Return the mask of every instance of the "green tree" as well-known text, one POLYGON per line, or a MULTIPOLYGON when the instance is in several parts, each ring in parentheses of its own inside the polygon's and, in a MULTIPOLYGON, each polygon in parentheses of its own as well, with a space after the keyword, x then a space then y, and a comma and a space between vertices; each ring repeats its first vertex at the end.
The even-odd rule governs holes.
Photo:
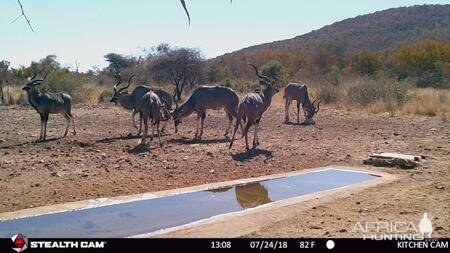
POLYGON ((175 101, 180 101, 183 90, 188 84, 191 88, 201 81, 203 73, 204 61, 200 50, 193 48, 172 48, 164 44, 157 47, 154 53, 148 57, 152 59, 151 70, 154 74, 154 78, 158 81, 168 81, 175 86, 175 92, 174 97, 175 101))
POLYGON ((273 60, 271 60, 264 64, 261 70, 262 74, 266 75, 267 76, 279 77, 280 78, 283 74, 283 65, 279 61, 273 60))
POLYGON ((389 63, 392 71, 397 77, 400 80, 410 77, 418 78, 418 84, 425 87, 428 86, 439 86, 448 82, 448 78, 450 71, 450 43, 446 41, 440 41, 428 39, 416 43, 405 45, 401 47, 390 56, 389 63))
POLYGON ((350 67, 352 71, 358 74, 372 76, 378 73, 382 69, 383 65, 383 59, 381 54, 371 50, 362 50, 352 55, 350 59, 350 67))

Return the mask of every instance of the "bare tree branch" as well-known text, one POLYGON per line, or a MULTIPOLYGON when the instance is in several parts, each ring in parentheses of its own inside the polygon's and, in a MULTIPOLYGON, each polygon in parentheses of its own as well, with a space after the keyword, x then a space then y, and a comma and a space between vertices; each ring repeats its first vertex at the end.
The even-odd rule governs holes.
POLYGON ((11 23, 12 23, 16 22, 19 18, 23 16, 24 18, 27 22, 31 31, 34 32, 35 32, 31 24, 31 22, 25 13, 23 7, 22 2, 21 4, 20 0, 17 0, 18 3, 20 7, 21 11, 21 15, 14 19, 11 23))
MULTIPOLYGON (((190 26, 191 19, 190 16, 189 12, 186 6, 185 0, 180 0, 181 3, 183 7, 188 18, 188 26, 190 26)), ((232 0, 230 0, 230 5, 232 2, 232 0)))

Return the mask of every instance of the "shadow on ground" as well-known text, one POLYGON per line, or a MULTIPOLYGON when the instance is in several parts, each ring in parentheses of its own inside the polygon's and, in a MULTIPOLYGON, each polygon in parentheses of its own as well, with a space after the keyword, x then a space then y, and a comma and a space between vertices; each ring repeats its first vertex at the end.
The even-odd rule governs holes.
POLYGON ((236 154, 232 154, 232 156, 233 160, 243 162, 252 160, 252 159, 261 155, 266 157, 267 158, 263 161, 265 162, 270 159, 273 158, 272 151, 256 148, 257 149, 251 149, 241 153, 236 154))

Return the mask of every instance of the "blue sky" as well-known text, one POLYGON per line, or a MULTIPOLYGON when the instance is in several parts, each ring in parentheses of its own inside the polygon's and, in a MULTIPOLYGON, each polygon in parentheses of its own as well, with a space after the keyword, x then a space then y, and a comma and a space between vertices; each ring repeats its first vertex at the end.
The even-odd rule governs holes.
POLYGON ((36 32, 30 31, 24 19, 11 23, 21 12, 16 0, 0 0, 0 60, 9 60, 12 66, 27 65, 33 60, 38 60, 49 54, 58 55, 58 61, 67 66, 73 66, 77 60, 80 64, 82 72, 94 65, 102 67, 106 65, 103 56, 110 52, 114 52, 129 55, 137 55, 142 53, 144 49, 166 42, 176 46, 196 47, 202 50, 207 58, 212 57, 253 45, 294 37, 343 19, 389 8, 419 4, 445 4, 450 2, 442 1, 386 0, 369 1, 351 0, 336 1, 318 0, 234 0, 232 4, 227 0, 186 0, 192 20, 190 28, 179 0, 135 0, 131 1, 119 0, 21 0, 36 32))

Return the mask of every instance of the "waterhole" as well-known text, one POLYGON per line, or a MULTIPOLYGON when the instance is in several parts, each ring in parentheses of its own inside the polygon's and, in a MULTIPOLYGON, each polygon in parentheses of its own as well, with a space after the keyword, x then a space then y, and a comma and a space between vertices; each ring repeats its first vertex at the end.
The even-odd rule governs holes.
POLYGON ((218 215, 245 210, 273 202, 350 185, 374 179, 379 177, 368 173, 337 169, 328 169, 285 177, 236 185, 210 190, 204 190, 148 199, 137 200, 109 205, 40 215, 0 221, 0 235, 7 238, 17 233, 21 233, 29 237, 43 238, 50 237, 66 238, 71 237, 126 237, 153 232, 163 229, 179 226, 218 215))

